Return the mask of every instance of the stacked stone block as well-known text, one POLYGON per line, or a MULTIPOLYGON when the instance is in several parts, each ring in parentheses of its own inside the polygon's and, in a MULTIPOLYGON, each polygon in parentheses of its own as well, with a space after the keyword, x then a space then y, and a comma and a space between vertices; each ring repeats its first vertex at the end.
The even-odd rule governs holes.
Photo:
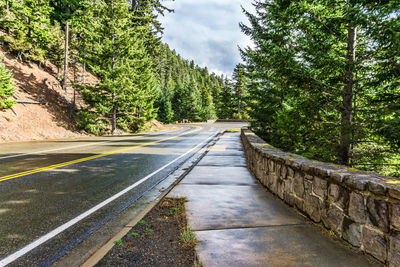
POLYGON ((297 209, 308 217, 314 222, 322 225, 327 229, 335 233, 337 237, 353 247, 365 252, 388 266, 400 266, 400 181, 371 172, 361 171, 342 166, 310 160, 297 155, 283 152, 269 145, 248 129, 242 129, 242 140, 249 169, 263 185, 289 205, 297 209))

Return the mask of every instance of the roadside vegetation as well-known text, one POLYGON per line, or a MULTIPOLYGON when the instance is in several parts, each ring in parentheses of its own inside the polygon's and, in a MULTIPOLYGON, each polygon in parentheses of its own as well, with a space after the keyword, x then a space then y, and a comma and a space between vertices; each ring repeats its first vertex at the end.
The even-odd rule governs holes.
POLYGON ((400 177, 400 39, 400 8, 398 0, 384 1, 313 1, 309 0, 295 1, 275 1, 258 0, 254 1, 256 13, 245 12, 250 21, 249 25, 241 24, 242 31, 254 41, 255 48, 243 48, 241 52, 245 63, 246 88, 248 96, 249 115, 256 120, 251 124, 257 133, 269 143, 284 150, 296 153, 313 159, 338 163, 362 169, 379 171, 384 174, 400 177))

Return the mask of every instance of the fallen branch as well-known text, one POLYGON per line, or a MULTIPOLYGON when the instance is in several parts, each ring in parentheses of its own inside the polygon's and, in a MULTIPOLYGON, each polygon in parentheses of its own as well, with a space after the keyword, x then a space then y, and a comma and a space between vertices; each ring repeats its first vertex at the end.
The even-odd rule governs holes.
POLYGON ((35 104, 42 105, 46 103, 44 102, 36 101, 32 100, 28 100, 16 99, 16 102, 22 104, 35 104))

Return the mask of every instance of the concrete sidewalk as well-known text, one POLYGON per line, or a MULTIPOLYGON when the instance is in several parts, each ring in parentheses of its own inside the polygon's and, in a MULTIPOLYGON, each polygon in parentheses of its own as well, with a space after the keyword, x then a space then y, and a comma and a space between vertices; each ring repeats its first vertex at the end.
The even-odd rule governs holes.
POLYGON ((224 133, 207 154, 169 195, 169 197, 184 197, 188 200, 186 208, 189 223, 195 231, 200 243, 197 249, 200 261, 206 266, 356 266, 375 266, 364 256, 356 253, 332 240, 306 222, 304 218, 296 214, 281 202, 277 200, 261 186, 255 180, 247 169, 240 139, 240 133, 224 133))

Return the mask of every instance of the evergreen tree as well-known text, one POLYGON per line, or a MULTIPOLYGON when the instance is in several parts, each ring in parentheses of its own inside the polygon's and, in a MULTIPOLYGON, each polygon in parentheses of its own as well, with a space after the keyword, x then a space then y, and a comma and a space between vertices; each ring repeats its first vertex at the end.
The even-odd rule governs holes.
POLYGON ((165 109, 163 105, 168 104, 164 98, 163 94, 167 94, 171 96, 172 111, 176 121, 181 121, 186 119, 192 121, 204 121, 216 118, 216 103, 219 99, 219 95, 223 84, 223 78, 209 73, 207 68, 201 68, 192 61, 182 59, 175 51, 170 49, 167 45, 163 45, 160 50, 161 52, 158 57, 156 71, 161 90, 165 92, 160 95, 156 105, 158 109, 158 120, 165 121, 166 114, 163 113, 165 109))
POLYGON ((49 0, 26 0, 22 1, 14 0, 9 0, 6 5, 0 5, 1 10, 0 11, 1 16, 0 23, 0 28, 6 31, 8 34, 1 39, 8 44, 13 51, 17 52, 20 58, 24 57, 30 59, 40 62, 44 60, 48 48, 54 40, 54 38, 51 34, 51 28, 49 16, 52 9, 49 5, 49 0))
MULTIPOLYGON (((0 110, 3 109, 11 108, 15 101, 9 99, 9 96, 10 97, 14 94, 15 86, 12 80, 12 75, 10 71, 6 69, 4 64, 0 62, 0 110)), ((3 59, 1 53, 0 56, 0 61, 4 60, 3 59)))
POLYGON ((163 87, 161 87, 161 89, 159 93, 159 97, 157 101, 156 106, 158 106, 158 119, 162 122, 166 123, 170 123, 173 122, 174 114, 172 107, 172 98, 170 86, 171 85, 167 84, 163 87))
POLYGON ((101 79, 97 86, 83 86, 81 92, 90 108, 82 111, 82 118, 85 129, 92 132, 99 133, 107 131, 109 123, 111 124, 111 131, 113 135, 118 125, 125 130, 136 131, 143 128, 146 122, 155 117, 153 106, 156 94, 151 66, 151 61, 148 56, 142 40, 138 38, 128 3, 123 0, 90 0, 85 3, 85 9, 77 12, 74 23, 76 30, 86 36, 85 43, 88 51, 85 56, 85 61, 92 71, 101 79))
MULTIPOLYGON (((396 1, 373 2, 363 1, 346 1, 338 0, 325 2, 309 0, 293 1, 275 1, 257 0, 255 4, 256 14, 246 13, 250 21, 250 26, 241 25, 243 32, 251 37, 255 43, 255 48, 242 49, 242 54, 246 62, 246 74, 250 96, 251 114, 257 121, 253 124, 269 142, 284 149, 317 159, 331 161, 362 167, 372 159, 365 157, 365 148, 373 143, 378 147, 387 147, 390 143, 383 144, 382 133, 398 131, 394 101, 398 97, 399 87, 396 76, 399 64, 393 57, 399 49, 397 38, 399 30, 399 15, 396 1), (376 127, 378 122, 381 127, 376 127)), ((374 160, 385 158, 383 153, 375 155, 374 160)))
POLYGON ((235 68, 233 72, 233 76, 234 92, 237 108, 236 109, 237 115, 235 116, 239 119, 247 118, 248 116, 246 110, 247 106, 246 104, 246 100, 247 94, 245 86, 246 86, 246 79, 244 66, 242 64, 238 64, 235 68))
POLYGON ((236 107, 235 99, 233 93, 232 83, 227 79, 225 79, 224 84, 224 85, 220 94, 219 95, 217 103, 217 114, 218 118, 223 119, 232 119, 234 118, 234 114, 236 110, 237 105, 236 107))

